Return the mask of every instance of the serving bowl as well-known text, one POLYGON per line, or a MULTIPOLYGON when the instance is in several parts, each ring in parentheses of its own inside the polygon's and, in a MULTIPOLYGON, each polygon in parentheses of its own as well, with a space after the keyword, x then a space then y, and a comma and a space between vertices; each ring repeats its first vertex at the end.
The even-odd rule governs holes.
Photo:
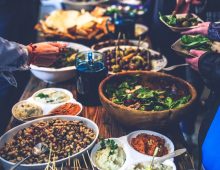
MULTIPOLYGON (((64 81, 68 80, 72 78, 76 75, 76 71, 75 73, 76 68, 75 66, 71 66, 59 68, 55 68, 41 67, 34 65, 31 64, 30 66, 32 74, 36 77, 46 82, 51 83, 55 83, 64 81)), ((59 41, 62 43, 66 43, 68 48, 69 47, 78 50, 79 50, 79 52, 83 51, 87 51, 91 49, 90 48, 86 46, 80 44, 67 42, 63 42, 59 41)))
MULTIPOLYGON (((106 41, 100 42, 96 44, 95 44, 92 46, 91 47, 92 50, 97 50, 107 47, 116 46, 114 45, 118 43, 118 40, 108 40, 106 41)), ((138 46, 139 41, 137 40, 127 40, 121 39, 123 40, 119 40, 119 45, 128 46, 138 46)), ((140 41, 140 47, 147 49, 149 48, 149 43, 145 41, 140 41)))
MULTIPOLYGON (((128 165, 126 168, 126 170, 134 170, 136 164, 150 165, 151 163, 151 161, 146 161, 140 162, 136 161, 136 163, 128 165)), ((172 167, 172 170, 176 170, 177 169, 175 163, 171 161, 168 160, 164 162, 161 164, 172 167)))
MULTIPOLYGON (((151 71, 155 71, 156 72, 161 70, 166 67, 166 66, 168 62, 167 63, 167 58, 163 55, 162 54, 161 59, 152 59, 151 62, 152 67, 151 71)), ((111 47, 105 47, 98 50, 96 51, 103 53, 104 53, 110 50, 113 50, 117 47, 113 46, 109 46, 111 47)), ((141 50, 145 50, 149 51, 151 55, 160 55, 160 53, 151 49, 150 49, 143 47, 139 47, 141 50)), ((136 46, 126 45, 121 45, 120 48, 121 49, 123 50, 131 48, 131 49, 135 49, 135 51, 138 47, 136 46)), ((112 71, 109 71, 109 74, 116 74, 112 71)), ((128 70, 124 71, 124 72, 128 72, 126 71, 128 70)), ((105 55, 104 57, 106 57, 105 55)))
MULTIPOLYGON (((95 168, 96 167, 98 170, 102 170, 97 164, 95 158, 97 152, 101 147, 101 142, 100 142, 94 146, 91 151, 91 162, 95 168)), ((114 140, 114 141, 118 146, 122 148, 125 154, 125 159, 124 163, 120 169, 124 169, 126 167, 126 163, 129 156, 128 154, 130 153, 127 153, 126 155, 126 151, 124 145, 124 144, 120 139, 116 138, 109 138, 110 140, 114 140)), ((107 140, 106 138, 105 140, 107 140)))
MULTIPOLYGON (((91 149, 95 143, 95 142, 97 139, 99 134, 99 130, 97 125, 92 121, 86 118, 81 117, 77 116, 52 116, 54 117, 49 117, 37 119, 20 125, 16 127, 15 127, 4 134, 0 139, 0 148, 4 147, 4 144, 12 139, 15 134, 20 130, 31 126, 34 123, 36 123, 40 121, 47 121, 55 119, 60 119, 68 121, 71 121, 76 120, 81 121, 89 127, 89 128, 93 129, 93 130, 96 135, 96 136, 92 143, 88 146, 79 152, 73 155, 70 155, 70 156, 56 161, 55 163, 58 165, 74 157, 80 156, 82 154, 86 151, 91 149)), ((47 165, 47 163, 40 163, 38 164, 21 164, 20 167, 16 168, 19 170, 39 170, 44 169, 47 165)), ((15 164, 0 157, 0 161, 2 165, 5 169, 9 169, 15 164)))
POLYGON ((144 71, 130 71, 128 72, 124 72, 109 76, 102 81, 99 86, 99 92, 100 100, 103 106, 107 111, 107 112, 113 116, 126 127, 139 128, 157 128, 166 126, 170 125, 174 122, 178 122, 184 115, 189 114, 194 103, 197 95, 195 88, 187 82, 181 79, 164 73, 144 71), (155 88, 175 85, 178 92, 184 93, 186 95, 191 95, 190 99, 187 103, 182 105, 178 108, 160 111, 145 111, 137 110, 121 105, 114 103, 108 99, 105 92, 106 86, 112 84, 122 81, 125 77, 130 76, 135 76, 139 74, 140 80, 140 84, 146 86, 155 88))
MULTIPOLYGON (((161 15, 159 18, 162 23, 164 24, 170 29, 175 32, 180 32, 185 31, 195 28, 199 27, 198 26, 198 25, 186 27, 182 27, 172 26, 170 25, 162 19, 161 15)), ((185 17, 187 14, 176 14, 176 17, 179 18, 185 17)), ((205 22, 197 16, 198 15, 192 14, 193 17, 197 18, 198 21, 203 22, 205 22)), ((165 16, 169 17, 172 15, 167 15, 165 16)))
MULTIPOLYGON (((127 135, 127 140, 129 144, 129 146, 134 152, 138 152, 139 155, 141 155, 145 157, 147 158, 145 159, 150 159, 148 160, 152 159, 152 156, 145 154, 139 152, 140 151, 135 150, 131 144, 132 139, 137 137, 138 135, 143 134, 152 135, 162 138, 160 139, 164 139, 165 143, 165 147, 167 148, 168 152, 168 154, 174 152, 174 145, 172 141, 167 137, 159 133, 153 131, 147 130, 139 130, 137 131, 131 132, 131 133, 127 135)), ((155 159, 156 159, 160 157, 155 157, 155 159)))
POLYGON ((91 10, 97 6, 107 2, 110 0, 102 0, 90 1, 88 0, 88 2, 82 2, 74 0, 62 0, 62 3, 65 9, 81 10, 83 9, 87 10, 91 10))

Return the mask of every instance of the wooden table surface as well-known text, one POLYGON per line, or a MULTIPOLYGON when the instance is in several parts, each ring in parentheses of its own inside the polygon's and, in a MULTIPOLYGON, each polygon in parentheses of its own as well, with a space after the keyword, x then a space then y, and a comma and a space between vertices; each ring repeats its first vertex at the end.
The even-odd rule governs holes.
MULTIPOLYGON (((88 118, 94 121, 98 126, 100 130, 100 135, 105 138, 114 137, 119 137, 127 134, 138 129, 127 129, 123 127, 108 113, 105 110, 102 106, 88 107, 84 106, 84 108, 81 114, 81 116, 88 118)), ((56 87, 60 88, 64 88, 71 91, 76 99, 76 85, 74 80, 56 84, 52 84, 46 83, 32 76, 20 100, 23 100, 28 98, 35 92, 43 88, 56 87)), ((175 149, 186 147, 184 140, 179 127, 178 125, 173 124, 170 128, 164 129, 157 129, 157 132, 164 134, 172 140, 175 146, 175 149)), ((192 159, 189 153, 186 154, 175 159, 175 162, 177 166, 177 170, 187 170, 194 169, 194 167, 192 159)), ((12 117, 7 129, 8 130, 17 125, 17 124, 13 117, 12 117)))

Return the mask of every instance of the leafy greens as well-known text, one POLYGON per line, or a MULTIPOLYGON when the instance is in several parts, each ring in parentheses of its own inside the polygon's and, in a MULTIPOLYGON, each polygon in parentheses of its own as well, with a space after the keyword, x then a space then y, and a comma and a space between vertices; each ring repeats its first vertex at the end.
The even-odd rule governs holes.
POLYGON ((211 49, 211 42, 208 38, 201 35, 189 36, 191 35, 183 35, 181 38, 182 46, 184 49, 189 50, 194 49, 199 50, 210 51, 211 49))
POLYGON ((191 96, 189 95, 181 97, 175 92, 164 90, 154 90, 143 86, 137 81, 138 77, 130 77, 126 79, 118 85, 114 85, 108 84, 105 91, 109 99, 113 102, 117 104, 126 106, 137 110, 148 111, 159 111, 178 108, 187 103, 191 98, 191 96))

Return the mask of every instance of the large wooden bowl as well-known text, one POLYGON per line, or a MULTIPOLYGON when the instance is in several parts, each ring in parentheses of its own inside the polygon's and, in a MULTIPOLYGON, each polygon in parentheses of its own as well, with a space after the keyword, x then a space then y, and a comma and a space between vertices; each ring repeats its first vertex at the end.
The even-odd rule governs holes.
POLYGON ((172 123, 180 121, 183 116, 187 114, 194 114, 190 112, 197 95, 196 91, 192 85, 185 81, 179 78, 166 74, 157 72, 143 71, 131 71, 129 72, 124 72, 115 74, 110 76, 106 78, 100 83, 99 90, 100 99, 103 106, 109 114, 111 114, 120 122, 125 126, 132 128, 154 128, 163 127, 171 124, 172 123), (123 77, 131 75, 136 75, 138 74, 141 78, 141 84, 155 89, 160 88, 166 85, 170 85, 175 84, 177 88, 177 90, 186 95, 191 95, 190 101, 186 104, 178 108, 162 111, 144 111, 136 110, 129 108, 125 106, 119 105, 112 102, 106 97, 105 90, 107 84, 116 83, 120 81, 123 77))

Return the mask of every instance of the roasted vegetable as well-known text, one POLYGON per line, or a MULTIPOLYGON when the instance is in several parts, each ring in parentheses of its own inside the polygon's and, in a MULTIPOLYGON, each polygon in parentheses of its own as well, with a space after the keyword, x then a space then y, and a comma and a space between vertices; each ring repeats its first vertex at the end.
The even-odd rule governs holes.
POLYGON ((199 50, 210 51, 211 49, 211 42, 208 38, 201 35, 192 36, 188 35, 184 35, 181 37, 182 47, 187 50, 195 49, 199 50))

